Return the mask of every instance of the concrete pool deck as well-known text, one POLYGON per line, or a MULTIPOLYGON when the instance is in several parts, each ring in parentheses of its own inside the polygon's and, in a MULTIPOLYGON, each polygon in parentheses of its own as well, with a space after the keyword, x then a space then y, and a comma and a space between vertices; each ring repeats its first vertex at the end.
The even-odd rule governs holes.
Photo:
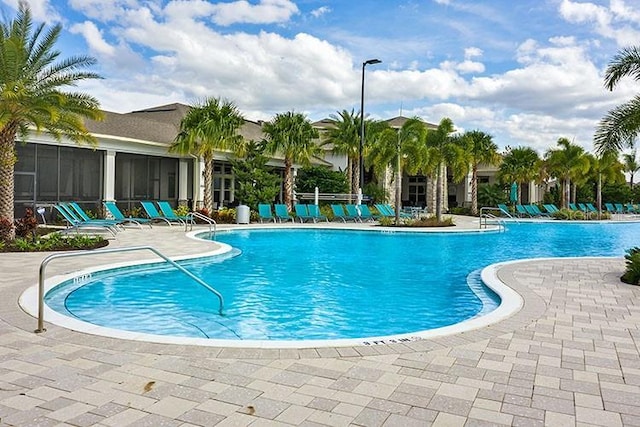
MULTIPOLYGON (((619 282, 625 264, 622 258, 596 258, 523 261, 506 265, 497 271, 499 278, 524 298, 524 308, 506 320, 471 331, 427 340, 336 348, 278 349, 202 347, 123 340, 89 335, 46 324, 47 332, 35 335, 36 320, 22 311, 16 303, 22 291, 37 282, 39 265, 48 253, 4 253, 0 257, 0 425, 37 426, 242 426, 329 425, 396 426, 547 425, 551 426, 594 425, 605 426, 640 425, 640 325, 639 288, 619 282)), ((150 229, 120 232, 110 247, 150 245, 171 256, 209 252, 215 244, 186 238, 182 227, 156 227, 150 229)), ((152 258, 151 254, 124 253, 52 261, 47 276, 63 274, 97 265, 131 260, 132 256, 152 258)), ((457 228, 477 229, 477 222, 456 217, 457 228)))

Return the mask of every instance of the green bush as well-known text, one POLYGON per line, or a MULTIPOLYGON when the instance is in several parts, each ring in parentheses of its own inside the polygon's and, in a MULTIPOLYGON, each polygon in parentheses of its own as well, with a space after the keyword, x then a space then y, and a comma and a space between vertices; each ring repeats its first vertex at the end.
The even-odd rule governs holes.
POLYGON ((640 248, 635 247, 628 250, 625 256, 626 262, 626 268, 625 272, 621 277, 622 282, 634 285, 638 285, 640 282, 640 248))

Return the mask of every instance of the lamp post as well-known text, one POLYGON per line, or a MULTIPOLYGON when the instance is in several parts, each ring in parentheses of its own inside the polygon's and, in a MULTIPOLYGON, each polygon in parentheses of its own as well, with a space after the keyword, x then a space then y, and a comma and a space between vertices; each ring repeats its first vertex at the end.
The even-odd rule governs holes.
POLYGON ((364 104, 365 75, 365 67, 368 65, 380 64, 382 61, 378 59, 370 59, 362 62, 362 71, 361 94, 360 116, 361 122, 360 136, 359 153, 359 181, 357 199, 358 197, 357 204, 362 204, 363 193, 362 189, 364 182, 363 148, 365 136, 364 104))

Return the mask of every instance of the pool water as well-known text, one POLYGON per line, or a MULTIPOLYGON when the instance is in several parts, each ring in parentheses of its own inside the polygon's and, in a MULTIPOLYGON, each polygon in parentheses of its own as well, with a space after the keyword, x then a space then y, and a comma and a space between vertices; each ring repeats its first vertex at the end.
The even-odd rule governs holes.
POLYGON ((418 233, 295 229, 238 231, 218 234, 217 240, 238 249, 226 256, 181 263, 188 269, 222 293, 225 299, 225 316, 218 315, 218 299, 210 292, 174 269, 161 266, 111 271, 93 275, 89 282, 64 282, 46 295, 46 303, 55 310, 91 323, 112 328, 163 335, 242 340, 317 340, 373 337, 412 333, 454 324, 492 310, 500 302, 488 288, 472 290, 468 284, 481 268, 497 262, 526 258, 569 256, 623 256, 626 249, 640 245, 639 223, 523 223, 510 225, 505 233, 418 233))

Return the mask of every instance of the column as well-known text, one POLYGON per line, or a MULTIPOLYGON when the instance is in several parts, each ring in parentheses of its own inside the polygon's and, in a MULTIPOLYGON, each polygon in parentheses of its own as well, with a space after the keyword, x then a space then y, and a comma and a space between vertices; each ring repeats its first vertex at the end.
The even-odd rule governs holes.
POLYGON ((188 177, 188 165, 189 159, 179 159, 178 182, 178 206, 188 206, 188 190, 189 186, 188 177))
POLYGON ((115 201, 115 190, 116 152, 114 151, 108 150, 105 156, 103 176, 103 201, 115 201))

